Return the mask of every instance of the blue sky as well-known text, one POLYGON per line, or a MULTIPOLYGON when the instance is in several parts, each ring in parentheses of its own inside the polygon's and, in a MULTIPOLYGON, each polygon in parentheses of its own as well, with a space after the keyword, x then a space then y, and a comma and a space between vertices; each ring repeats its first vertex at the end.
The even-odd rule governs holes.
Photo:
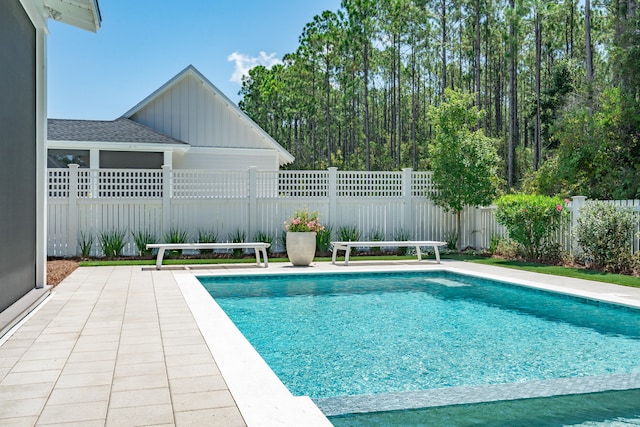
POLYGON ((99 0, 103 27, 95 34, 49 20, 48 55, 48 117, 55 118, 109 120, 117 118, 154 91, 191 63, 235 103, 240 99, 237 93, 241 87, 238 81, 242 71, 257 63, 269 64, 296 50, 303 26, 324 10, 338 11, 341 0, 278 0, 274 1, 242 0, 99 0))

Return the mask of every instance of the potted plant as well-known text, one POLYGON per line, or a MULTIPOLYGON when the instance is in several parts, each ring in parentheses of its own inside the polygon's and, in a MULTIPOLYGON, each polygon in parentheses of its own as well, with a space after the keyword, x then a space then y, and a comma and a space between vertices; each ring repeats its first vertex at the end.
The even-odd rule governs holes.
POLYGON ((319 221, 319 215, 317 211, 309 212, 307 208, 301 210, 297 210, 293 216, 285 222, 286 238, 286 248, 288 257, 294 266, 308 266, 313 260, 316 248, 316 233, 325 229, 319 221))

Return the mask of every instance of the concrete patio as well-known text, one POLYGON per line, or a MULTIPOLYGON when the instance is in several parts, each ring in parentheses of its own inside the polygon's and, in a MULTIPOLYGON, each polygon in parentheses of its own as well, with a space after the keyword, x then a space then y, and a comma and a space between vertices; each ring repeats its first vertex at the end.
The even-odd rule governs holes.
POLYGON ((640 306, 640 289, 622 287, 459 262, 444 262, 439 266, 430 261, 407 262, 354 262, 348 267, 319 262, 309 269, 290 268, 290 264, 274 263, 267 269, 244 265, 214 266, 193 271, 169 269, 159 271, 138 266, 79 268, 54 290, 53 295, 12 333, 0 340, 0 425, 5 426, 140 426, 161 425, 193 426, 296 425, 283 421, 310 414, 313 421, 304 425, 330 425, 314 406, 299 397, 293 397, 282 404, 273 394, 260 375, 239 381, 230 374, 256 364, 254 359, 246 359, 230 352, 219 317, 203 322, 203 314, 208 315, 209 306, 196 307, 203 296, 195 293, 194 274, 264 274, 315 271, 369 271, 383 269, 462 269, 489 276, 529 282, 533 285, 640 306), (256 424, 259 413, 266 405, 275 413, 289 413, 283 419, 256 424), (241 365, 227 369, 236 360, 241 365))

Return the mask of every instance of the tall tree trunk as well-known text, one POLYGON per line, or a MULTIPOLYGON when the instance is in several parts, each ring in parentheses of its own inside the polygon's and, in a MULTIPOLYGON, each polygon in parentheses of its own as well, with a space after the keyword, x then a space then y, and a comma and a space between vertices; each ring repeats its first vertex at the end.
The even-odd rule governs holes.
MULTIPOLYGON (((315 114, 313 114, 310 123, 311 132, 312 152, 312 169, 316 169, 316 131, 315 114)), ((315 99, 315 67, 312 73, 312 99, 315 99)))
POLYGON ((503 125, 502 94, 503 94, 502 87, 503 89, 502 75, 500 69, 503 65, 499 64, 503 61, 496 61, 494 68, 494 99, 495 121, 495 126, 494 135, 499 136, 503 134, 503 125))
POLYGON ((369 116, 369 112, 368 73, 368 42, 365 41, 363 52, 363 71, 364 99, 364 132, 365 136, 366 158, 366 169, 367 171, 371 170, 370 157, 370 139, 369 116))
POLYGON ((593 115, 593 67, 592 52, 591 33, 590 4, 590 0, 585 0, 585 37, 586 67, 587 89, 587 100, 589 115, 593 115))
POLYGON ((484 62, 487 67, 484 77, 485 99, 485 109, 487 113, 485 116, 485 123, 484 127, 489 136, 495 136, 492 132, 493 115, 491 106, 492 92, 490 85, 490 83, 494 77, 493 68, 488 66, 489 62, 489 56, 492 50, 489 43, 490 38, 489 27, 489 17, 487 13, 487 18, 485 22, 485 39, 484 62))
MULTIPOLYGON (((481 12, 480 7, 480 0, 476 0, 475 3, 476 14, 475 19, 475 41, 474 48, 475 52, 474 59, 475 84, 476 98, 476 105, 479 110, 482 108, 481 101, 481 69, 480 65, 481 51, 481 40, 480 17, 481 12)), ((478 122, 478 126, 482 125, 478 122)))
POLYGON ((401 157, 402 135, 402 127, 403 123, 402 118, 402 82, 401 77, 402 66, 400 34, 396 35, 397 45, 397 92, 397 99, 396 103, 397 113, 397 135, 396 139, 397 159, 397 166, 401 168, 402 162, 401 157))
POLYGON ((325 111, 326 133, 327 162, 327 164, 330 168, 331 164, 331 106, 330 102, 331 98, 330 94, 331 90, 330 83, 330 60, 328 56, 327 56, 325 64, 326 68, 325 73, 325 88, 326 104, 325 111))
POLYGON ((412 146, 412 166, 414 170, 417 169, 417 152, 416 131, 417 111, 416 100, 417 102, 416 70, 416 55, 415 40, 412 34, 411 45, 411 120, 410 135, 412 146))
POLYGON ((534 147, 534 170, 537 171, 540 165, 541 155, 541 74, 541 47, 542 31, 539 13, 536 9, 535 16, 535 39, 536 61, 536 80, 535 84, 536 88, 536 115, 535 124, 534 147))
POLYGON ((569 34, 568 53, 569 58, 574 58, 574 44, 575 22, 575 0, 569 0, 570 5, 569 16, 569 21, 568 30, 569 34))
POLYGON ((517 69, 516 65, 517 61, 517 37, 516 22, 517 18, 516 13, 515 0, 510 0, 510 22, 509 26, 510 78, 510 103, 509 107, 510 111, 509 130, 508 158, 507 175, 508 187, 511 188, 514 184, 515 148, 517 144, 518 135, 517 122, 517 69))
POLYGON ((441 0, 441 21, 442 29, 441 50, 442 72, 441 80, 442 84, 442 97, 444 97, 444 91, 447 86, 447 60, 446 47, 447 39, 446 4, 446 0, 441 0))
POLYGON ((390 121, 389 132, 390 140, 389 153, 393 164, 397 165, 396 151, 395 149, 396 139, 397 111, 396 106, 396 92, 397 88, 396 83, 396 66, 395 43, 395 38, 393 41, 393 48, 391 54, 392 60, 391 58, 390 83, 391 84, 390 91, 390 121))

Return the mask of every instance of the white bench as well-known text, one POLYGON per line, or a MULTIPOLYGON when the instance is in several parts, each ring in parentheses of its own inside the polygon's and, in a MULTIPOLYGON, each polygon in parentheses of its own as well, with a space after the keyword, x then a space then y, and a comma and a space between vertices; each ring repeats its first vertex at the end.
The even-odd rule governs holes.
POLYGON ((446 242, 436 241, 337 241, 331 243, 333 247, 332 258, 332 264, 336 263, 337 252, 340 250, 345 250, 345 266, 348 265, 350 252, 350 249, 354 247, 415 247, 418 260, 421 261, 422 257, 420 247, 433 247, 438 265, 440 262, 439 246, 443 246, 447 244, 446 242))
POLYGON ((262 256, 264 260, 264 267, 267 268, 268 264, 267 248, 270 248, 270 243, 258 242, 243 242, 239 243, 185 243, 175 244, 169 243, 147 244, 146 249, 158 249, 156 261, 156 269, 160 270, 162 265, 162 261, 166 250, 198 249, 198 250, 207 249, 254 249, 256 258, 257 265, 260 266, 260 252, 262 252, 262 256))

